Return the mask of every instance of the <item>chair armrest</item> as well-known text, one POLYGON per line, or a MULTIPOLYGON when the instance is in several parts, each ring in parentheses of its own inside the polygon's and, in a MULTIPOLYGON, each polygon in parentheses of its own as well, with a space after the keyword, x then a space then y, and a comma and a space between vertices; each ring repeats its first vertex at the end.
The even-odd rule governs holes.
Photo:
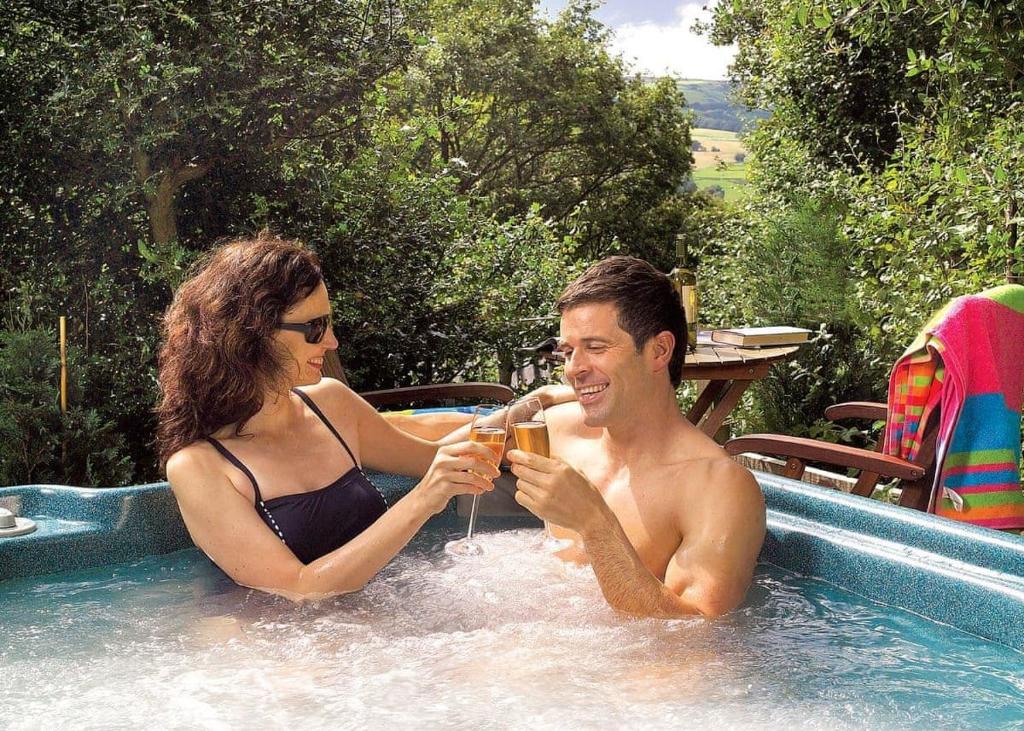
POLYGON ((481 382, 469 382, 416 386, 363 392, 359 395, 375 407, 424 401, 435 401, 449 399, 475 400, 482 402, 490 401, 504 404, 513 400, 515 395, 510 387, 500 384, 481 382))
POLYGON ((884 421, 887 417, 887 404, 875 402, 847 402, 828 407, 825 411, 825 417, 832 421, 849 418, 862 419, 876 421, 884 421))
POLYGON ((804 438, 770 434, 753 434, 730 439, 724 447, 730 455, 752 452, 785 457, 794 457, 800 460, 819 462, 871 472, 884 477, 905 480, 917 480, 924 476, 926 468, 896 457, 862 449, 804 438))

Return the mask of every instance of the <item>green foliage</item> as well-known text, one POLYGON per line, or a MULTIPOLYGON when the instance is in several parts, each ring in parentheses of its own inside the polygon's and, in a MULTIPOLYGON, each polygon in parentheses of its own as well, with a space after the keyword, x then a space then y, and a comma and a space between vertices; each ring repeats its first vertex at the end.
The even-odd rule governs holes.
POLYGON ((790 206, 766 212, 756 232, 756 240, 746 238, 741 265, 747 288, 743 300, 751 303, 751 312, 761 325, 766 319, 792 323, 797 326, 836 322, 848 319, 850 286, 847 243, 839 236, 840 213, 835 207, 804 199, 790 206))
POLYGON ((310 231, 330 279, 342 359, 356 389, 450 381, 454 379, 508 380, 514 350, 549 334, 543 321, 530 319, 548 315, 557 294, 571 276, 572 239, 562 239, 535 208, 522 217, 496 218, 456 193, 457 178, 409 176, 400 163, 391 169, 379 163, 379 157, 367 155, 333 181, 327 200, 345 202, 337 211, 339 221, 318 236, 310 231))
POLYGON ((327 200, 336 202, 335 222, 318 234, 310 233, 323 261, 335 309, 341 357, 357 390, 447 381, 459 374, 456 363, 468 360, 477 347, 467 311, 437 303, 433 295, 435 278, 449 266, 453 244, 475 225, 476 217, 467 202, 454 193, 454 178, 409 176, 401 165, 391 169, 375 165, 372 152, 333 180, 327 200))
POLYGON ((76 348, 69 353, 69 400, 71 404, 66 414, 61 414, 59 400, 60 363, 54 332, 30 328, 22 331, 0 330, 0 484, 23 483, 53 483, 77 485, 122 485, 131 478, 133 465, 126 451, 125 438, 118 432, 116 422, 95 408, 81 405, 83 380, 79 374, 97 368, 99 364, 89 362, 76 348))
MULTIPOLYGON (((978 291, 1020 274, 1019 214, 1020 188, 1013 171, 1019 170, 1024 150, 1024 98, 1021 85, 1024 26, 1021 3, 980 0, 871 0, 736 0, 717 5, 711 35, 719 42, 737 42, 739 50, 733 72, 747 102, 770 104, 774 113, 745 139, 753 157, 748 174, 756 195, 749 205, 734 210, 726 230, 757 231, 781 209, 799 211, 803 201, 832 201, 835 206, 835 237, 819 231, 821 252, 830 251, 829 241, 841 241, 845 250, 832 252, 848 271, 848 287, 835 283, 848 314, 825 328, 832 338, 817 343, 826 370, 792 373, 793 384, 804 383, 786 402, 767 407, 762 419, 784 426, 793 403, 803 403, 802 425, 790 420, 790 432, 815 433, 813 405, 821 378, 833 378, 843 400, 864 392, 882 400, 886 368, 902 351, 931 312, 952 296, 978 291)), ((782 213, 781 226, 799 250, 806 226, 782 213)), ((743 259, 724 268, 741 271, 749 266, 750 251, 742 252, 743 259)), ((777 248, 763 262, 787 260, 777 248)), ((774 249, 771 235, 764 239, 766 250, 774 249)))
POLYGON ((900 117, 921 108, 922 81, 906 77, 906 45, 929 38, 934 29, 917 22, 915 18, 894 13, 895 20, 884 39, 854 36, 842 25, 846 4, 843 0, 814 2, 805 0, 740 0, 716 5, 712 36, 717 43, 739 43, 740 49, 733 68, 734 80, 739 82, 744 101, 753 106, 772 109, 773 141, 796 140, 815 158, 839 166, 880 165, 898 144, 900 117))
POLYGON ((582 271, 585 262, 574 262, 575 244, 571 237, 559 238, 547 221, 541 218, 539 204, 522 217, 484 222, 455 246, 451 257, 434 283, 434 300, 446 308, 464 309, 472 314, 477 339, 488 346, 484 353, 496 354, 496 361, 489 358, 479 365, 462 357, 463 367, 482 375, 486 379, 508 382, 515 363, 516 351, 525 345, 538 342, 551 334, 557 322, 549 317, 554 303, 564 286, 582 271), (480 365, 491 366, 486 370, 480 369, 480 365))

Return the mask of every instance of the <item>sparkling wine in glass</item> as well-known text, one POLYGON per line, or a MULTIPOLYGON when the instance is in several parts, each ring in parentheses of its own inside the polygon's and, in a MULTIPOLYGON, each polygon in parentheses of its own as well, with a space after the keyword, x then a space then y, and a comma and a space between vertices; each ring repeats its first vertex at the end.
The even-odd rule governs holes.
MULTIPOLYGON (((538 398, 530 397, 518 401, 510 407, 509 417, 516 446, 519 450, 550 458, 550 442, 542 403, 538 398)), ((551 534, 549 522, 544 520, 545 535, 544 548, 551 552, 557 552, 573 544, 569 539, 557 539, 551 534)))
MULTIPOLYGON (((490 449, 494 456, 494 464, 499 467, 505 446, 507 429, 506 421, 500 414, 502 406, 495 404, 483 404, 474 407, 473 417, 470 433, 470 441, 482 444, 490 449)), ((479 495, 473 495, 468 530, 466 538, 450 542, 444 547, 447 553, 455 555, 479 555, 483 550, 474 538, 475 527, 478 509, 479 495)))

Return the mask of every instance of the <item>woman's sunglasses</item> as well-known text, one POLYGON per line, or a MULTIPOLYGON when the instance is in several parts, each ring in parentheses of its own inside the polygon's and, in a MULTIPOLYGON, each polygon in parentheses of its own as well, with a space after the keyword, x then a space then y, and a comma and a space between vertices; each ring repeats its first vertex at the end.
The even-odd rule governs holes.
POLYGON ((283 322, 278 325, 280 329, 293 331, 303 333, 306 342, 310 344, 317 344, 321 342, 332 322, 331 315, 325 315, 310 320, 303 323, 289 323, 283 322))

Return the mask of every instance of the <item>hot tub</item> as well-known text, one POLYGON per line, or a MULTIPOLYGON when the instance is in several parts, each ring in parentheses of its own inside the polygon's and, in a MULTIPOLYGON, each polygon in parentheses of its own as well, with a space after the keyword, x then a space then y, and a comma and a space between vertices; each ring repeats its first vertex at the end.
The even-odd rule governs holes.
MULTIPOLYGON (((439 517, 362 592, 303 605, 236 586, 188 543, 165 485, 77 493, 73 488, 0 488, 0 507, 20 501, 21 512, 41 521, 36 534, 0 541, 0 669, 0 727, 16 729, 73 725, 77 728, 362 728, 366 727, 537 728, 913 728, 1011 727, 1024 721, 1024 543, 1020 539, 760 474, 769 510, 769 533, 755 580, 743 607, 722 619, 640 620, 623 617, 606 607, 590 568, 567 565, 540 549, 542 530, 511 521, 482 525, 483 555, 456 559, 443 553, 443 543, 465 531, 452 512, 439 517), (59 504, 61 521, 46 511, 59 504)), ((412 485, 402 477, 370 475, 392 500, 412 485)))

